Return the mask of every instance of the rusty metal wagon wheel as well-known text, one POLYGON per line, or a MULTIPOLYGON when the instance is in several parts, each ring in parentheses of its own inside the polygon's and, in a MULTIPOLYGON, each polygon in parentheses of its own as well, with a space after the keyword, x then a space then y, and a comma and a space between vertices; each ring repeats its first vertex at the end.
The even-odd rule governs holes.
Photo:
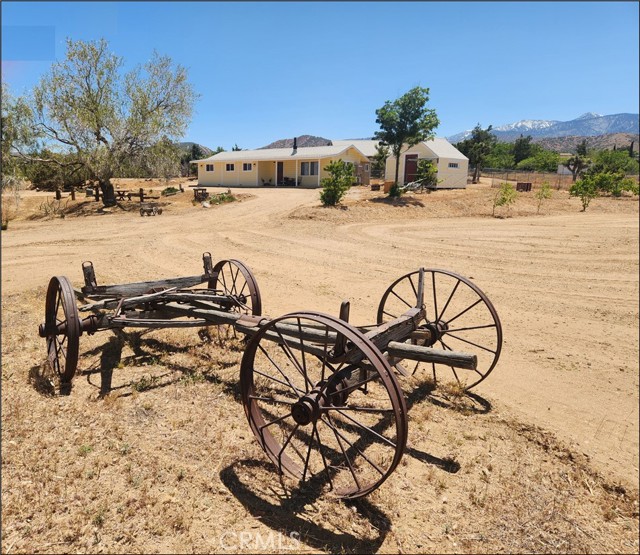
MULTIPOLYGON (((425 269, 424 294, 426 316, 414 338, 418 344, 446 350, 469 352, 476 354, 478 358, 476 370, 463 370, 441 364, 406 361, 404 371, 414 374, 425 369, 436 381, 452 381, 467 391, 487 377, 498 361, 502 345, 502 327, 495 308, 483 292, 470 280, 450 271, 438 269, 425 269)), ((378 308, 377 321, 380 325, 398 316, 416 304, 419 270, 400 277, 384 293, 378 308)))
POLYGON ((356 498, 366 495, 380 486, 398 465, 406 446, 407 430, 407 409, 401 389, 386 359, 368 338, 344 321, 319 313, 297 312, 269 321, 250 341, 242 359, 240 381, 243 404, 250 426, 260 445, 280 472, 300 481, 320 484, 337 497, 356 498), (346 348, 346 356, 336 356, 340 344, 346 348))
POLYGON ((155 216, 158 214, 158 209, 154 206, 152 209, 152 215, 155 216))
POLYGON ((232 296, 235 300, 235 304, 231 309, 232 312, 250 314, 258 316, 262 314, 262 309, 260 293, 257 282, 252 272, 243 262, 233 259, 219 261, 213 268, 213 276, 209 281, 208 287, 223 292, 223 294, 232 296))
POLYGON ((145 211, 144 208, 140 208, 140 216, 144 217, 143 216, 145 215, 145 211))
POLYGON ((75 374, 77 367, 79 349, 80 321, 79 315, 72 286, 67 278, 63 276, 51 277, 46 296, 45 313, 45 322, 41 333, 46 339, 47 344, 48 360, 52 369, 59 380, 61 392, 66 392, 70 387, 71 381, 75 374))

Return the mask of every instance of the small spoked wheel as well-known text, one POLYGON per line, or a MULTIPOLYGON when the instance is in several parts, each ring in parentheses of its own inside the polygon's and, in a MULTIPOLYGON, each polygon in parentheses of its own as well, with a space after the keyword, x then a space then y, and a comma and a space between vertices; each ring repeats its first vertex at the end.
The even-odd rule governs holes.
POLYGON ((75 374, 77 368, 79 348, 80 320, 73 289, 68 279, 63 276, 51 277, 47 292, 45 308, 45 322, 41 329, 40 335, 46 338, 47 345, 48 361, 54 373, 60 384, 60 392, 67 393, 70 389, 71 381, 75 374))
POLYGON ((140 208, 140 216, 144 217, 143 216, 145 215, 145 211, 144 208, 140 208))
MULTIPOLYGON (((468 279, 449 271, 437 269, 424 269, 424 300, 426 316, 411 341, 418 344, 439 349, 467 352, 477 354, 478 362, 475 370, 465 370, 440 364, 406 361, 405 373, 432 376, 435 382, 453 382, 467 391, 484 380, 494 368, 499 358, 502 344, 502 327, 495 308, 483 292, 468 279)), ((416 305, 418 290, 419 270, 398 278, 386 291, 379 305, 377 317, 378 325, 390 321, 416 305)))
POLYGON ((217 290, 230 297, 234 301, 230 309, 233 312, 256 315, 262 315, 262 310, 260 293, 257 282, 252 272, 243 262, 233 259, 219 261, 213 268, 213 276, 209 283, 209 288, 217 290))
POLYGON ((362 333, 343 321, 321 313, 297 312, 270 321, 250 340, 242 360, 240 380, 243 404, 250 426, 260 445, 280 472, 296 480, 313 483, 330 490, 333 495, 344 498, 357 498, 366 495, 381 485, 398 465, 406 444, 407 432, 407 409, 401 389, 388 363, 379 350, 362 333))

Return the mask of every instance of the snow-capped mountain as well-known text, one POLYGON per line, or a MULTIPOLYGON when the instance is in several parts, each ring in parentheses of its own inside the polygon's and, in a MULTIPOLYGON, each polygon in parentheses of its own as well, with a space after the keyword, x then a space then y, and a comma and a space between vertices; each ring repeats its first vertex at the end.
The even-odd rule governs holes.
MULTIPOLYGON (((543 120, 522 120, 515 123, 507 124, 494 127, 492 131, 500 141, 509 142, 518 138, 521 134, 525 136, 530 135, 534 138, 543 138, 573 136, 594 136, 615 133, 640 133, 640 120, 638 114, 625 113, 609 115, 601 115, 593 112, 589 112, 569 121, 543 120)), ((454 144, 471 136, 471 129, 467 131, 448 137, 448 141, 454 144)))

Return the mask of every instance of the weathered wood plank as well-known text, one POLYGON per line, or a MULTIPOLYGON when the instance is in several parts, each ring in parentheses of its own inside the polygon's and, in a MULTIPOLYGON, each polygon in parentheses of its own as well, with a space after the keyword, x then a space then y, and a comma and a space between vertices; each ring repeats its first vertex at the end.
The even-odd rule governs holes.
POLYGON ((141 295, 146 293, 153 289, 160 288, 188 288, 208 281, 208 276, 204 275, 173 278, 155 281, 137 282, 126 284, 110 285, 91 287, 86 286, 82 288, 82 292, 86 297, 99 296, 116 296, 123 297, 135 295, 141 295))
POLYGON ((447 351, 428 347, 393 341, 389 343, 386 350, 390 357, 401 359, 408 359, 416 361, 431 363, 442 364, 456 368, 461 368, 471 370, 475 370, 477 366, 477 355, 454 351, 447 351))

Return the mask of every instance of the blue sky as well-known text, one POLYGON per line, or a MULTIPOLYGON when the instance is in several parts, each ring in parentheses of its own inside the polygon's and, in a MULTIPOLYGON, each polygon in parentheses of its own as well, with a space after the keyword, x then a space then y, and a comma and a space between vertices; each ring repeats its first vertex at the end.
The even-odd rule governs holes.
POLYGON ((2 77, 14 94, 23 94, 33 86, 56 58, 64 58, 66 37, 85 40, 107 38, 112 51, 125 59, 128 68, 148 60, 154 49, 188 68, 190 79, 200 96, 186 139, 210 146, 256 148, 278 139, 309 134, 335 139, 369 137, 377 130, 375 110, 417 85, 431 89, 429 106, 435 109, 441 122, 435 134, 445 137, 473 127, 477 123, 497 126, 523 119, 569 120, 589 111, 606 114, 638 111, 639 97, 638 2, 179 2, 2 2, 2 77))

